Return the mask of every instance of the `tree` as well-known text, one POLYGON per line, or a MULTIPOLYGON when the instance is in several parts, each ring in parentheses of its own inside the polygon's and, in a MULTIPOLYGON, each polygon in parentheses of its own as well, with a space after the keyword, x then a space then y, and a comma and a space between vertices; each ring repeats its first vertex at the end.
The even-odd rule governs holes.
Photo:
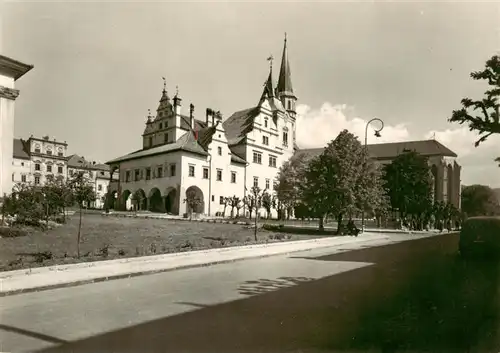
POLYGON ((198 206, 202 204, 203 200, 199 197, 198 196, 196 191, 194 190, 188 190, 186 193, 186 199, 185 197, 184 202, 185 204, 186 202, 189 215, 189 219, 192 220, 192 216, 193 210, 195 210, 198 206))
POLYGON ((413 151, 401 153, 389 164, 385 166, 384 171, 385 188, 390 199, 391 205, 393 209, 398 209, 401 215, 401 219, 405 224, 409 222, 417 224, 417 228, 423 228, 425 212, 432 207, 432 192, 431 173, 427 158, 413 151))
POLYGON ((223 202, 224 206, 223 213, 223 218, 225 218, 225 215, 228 204, 229 206, 230 200, 232 198, 228 197, 223 197, 223 202))
POLYGON ((278 218, 281 218, 283 209, 287 209, 295 207, 300 202, 301 196, 301 189, 300 185, 305 181, 305 172, 307 168, 307 163, 310 158, 305 154, 299 154, 292 157, 281 166, 279 170, 276 178, 274 181, 274 188, 276 195, 277 201, 279 201, 279 207, 275 207, 278 211, 278 218))
POLYGON ((243 203, 245 204, 249 211, 249 216, 250 220, 252 218, 253 210, 255 207, 255 199, 253 195, 251 194, 244 196, 243 203))
POLYGON ((387 195, 384 186, 382 168, 368 159, 362 169, 355 187, 356 209, 376 216, 376 212, 379 217, 386 214, 388 210, 388 204, 387 195))
POLYGON ((81 236, 82 214, 82 210, 84 203, 89 204, 93 201, 95 201, 96 197, 91 181, 83 172, 79 172, 74 174, 73 178, 68 181, 68 185, 71 190, 74 201, 78 204, 79 210, 79 221, 77 239, 77 253, 78 259, 80 256, 80 242, 81 236))
POLYGON ((463 213, 464 211, 469 216, 491 216, 500 214, 500 205, 495 193, 490 187, 483 185, 471 185, 469 186, 464 186, 462 190, 461 200, 463 213))
POLYGON ((235 217, 234 216, 234 211, 235 207, 237 209, 237 213, 236 217, 240 216, 239 215, 239 210, 241 207, 241 199, 238 197, 234 195, 233 196, 228 198, 228 202, 231 208, 231 218, 235 217))
MULTIPOLYGON (((473 100, 469 98, 462 99, 461 103, 463 107, 461 109, 453 111, 452 116, 449 120, 451 122, 457 122, 461 124, 467 123, 470 131, 477 131, 481 137, 475 143, 476 147, 493 134, 500 134, 500 122, 499 115, 500 107, 498 99, 500 95, 500 56, 496 55, 486 62, 485 70, 473 72, 469 75, 475 80, 483 80, 487 81, 489 88, 485 93, 485 97, 480 100, 473 100), (474 114, 475 111, 479 111, 478 115, 474 114)), ((495 160, 500 163, 500 157, 495 160)))
POLYGON ((255 242, 256 240, 257 242, 257 226, 258 212, 259 210, 262 206, 262 201, 264 196, 267 192, 267 189, 262 190, 257 186, 253 186, 250 190, 250 195, 249 195, 253 201, 253 206, 255 209, 254 233, 255 242))
POLYGON ((40 187, 25 183, 18 183, 14 186, 12 194, 4 198, 3 212, 8 215, 15 217, 15 223, 19 224, 28 225, 40 226, 40 221, 45 219, 45 214, 44 199, 40 187))
POLYGON ((266 211, 267 215, 266 215, 268 220, 269 219, 271 214, 271 211, 273 203, 273 194, 272 196, 269 192, 265 191, 262 196, 262 207, 267 210, 266 211))
POLYGON ((334 215, 338 223, 337 233, 341 233, 342 221, 345 215, 352 216, 360 202, 357 194, 365 193, 364 189, 366 180, 360 175, 364 170, 363 166, 366 159, 366 152, 356 137, 347 130, 343 130, 336 139, 329 143, 321 155, 309 162, 305 175, 305 182, 301 184, 302 200, 314 214, 319 215, 319 229, 324 231, 324 218, 329 214, 334 215))

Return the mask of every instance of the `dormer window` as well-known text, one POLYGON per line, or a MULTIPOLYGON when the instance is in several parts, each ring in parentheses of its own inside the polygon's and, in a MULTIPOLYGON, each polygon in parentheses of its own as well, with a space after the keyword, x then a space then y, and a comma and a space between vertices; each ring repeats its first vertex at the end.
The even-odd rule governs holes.
POLYGON ((46 154, 48 155, 52 155, 52 149, 50 147, 46 150, 46 154))
POLYGON ((41 149, 39 144, 36 144, 35 147, 35 151, 34 149, 35 153, 41 153, 41 149))

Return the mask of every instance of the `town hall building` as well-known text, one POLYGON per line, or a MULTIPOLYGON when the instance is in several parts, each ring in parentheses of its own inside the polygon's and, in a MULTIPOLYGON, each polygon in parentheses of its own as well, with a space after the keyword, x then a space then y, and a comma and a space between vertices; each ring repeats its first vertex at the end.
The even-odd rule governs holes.
POLYGON ((115 209, 132 209, 133 201, 139 209, 180 214, 187 214, 186 195, 191 191, 202 201, 194 212, 202 214, 214 215, 223 213, 225 198, 235 196, 243 200, 254 185, 273 194, 273 182, 281 165, 291 157, 296 149, 296 97, 293 90, 287 50, 287 42, 285 38, 280 70, 276 87, 273 78, 272 65, 262 93, 255 106, 236 112, 223 122, 221 112, 207 107, 204 120, 196 119, 194 105, 190 104, 188 116, 181 113, 182 101, 178 93, 171 99, 164 86, 155 116, 149 115, 142 135, 143 145, 142 149, 107 162, 113 173, 119 173, 115 196, 115 209))

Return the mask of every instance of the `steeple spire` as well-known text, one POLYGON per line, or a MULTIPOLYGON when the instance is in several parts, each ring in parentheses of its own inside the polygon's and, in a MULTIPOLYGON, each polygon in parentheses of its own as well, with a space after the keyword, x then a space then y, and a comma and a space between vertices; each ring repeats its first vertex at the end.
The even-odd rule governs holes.
POLYGON ((287 37, 285 32, 283 53, 278 81, 277 90, 278 95, 282 95, 284 94, 293 96, 293 90, 291 78, 291 74, 290 65, 288 60, 287 43, 287 37))
POLYGON ((267 58, 267 60, 270 61, 270 68, 269 75, 264 85, 264 89, 261 97, 261 101, 266 98, 269 98, 274 97, 274 87, 273 82, 272 67, 273 57, 272 55, 267 58))

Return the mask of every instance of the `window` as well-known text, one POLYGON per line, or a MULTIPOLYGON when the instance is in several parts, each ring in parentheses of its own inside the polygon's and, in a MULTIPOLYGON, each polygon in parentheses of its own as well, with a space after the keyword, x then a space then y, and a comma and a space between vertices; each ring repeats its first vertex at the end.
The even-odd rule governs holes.
POLYGON ((277 158, 274 156, 269 156, 269 166, 272 167, 276 167, 277 165, 277 158))
POLYGON ((283 146, 288 146, 288 133, 289 132, 285 131, 283 133, 283 146))
POLYGON ((39 185, 40 183, 40 177, 39 176, 35 176, 34 180, 35 178, 35 185, 39 185))
POLYGON ((41 153, 41 149, 39 144, 35 145, 35 153, 41 153))
POLYGON ((35 165, 35 169, 36 171, 40 171, 41 169, 41 167, 39 163, 36 163, 35 165))
POLYGON ((219 147, 217 147, 218 153, 218 155, 222 155, 222 149, 219 145, 219 147))
POLYGON ((58 151, 58 156, 63 156, 63 152, 62 148, 59 148, 58 151))
POLYGON ((140 169, 137 169, 134 171, 135 175, 135 181, 139 181, 140 179, 140 169))
POLYGON ((262 164, 262 153, 257 152, 253 152, 253 162, 255 163, 262 164))
POLYGON ((231 183, 236 183, 236 172, 232 171, 231 174, 231 183))
POLYGON ((225 201, 225 198, 222 196, 220 196, 219 204, 220 203, 222 205, 224 205, 225 201))
POLYGON ((217 169, 217 173, 216 178, 217 181, 222 181, 222 169, 217 169))
POLYGON ((212 195, 212 202, 215 201, 215 195, 212 195))
POLYGON ((262 143, 265 145, 269 145, 269 137, 267 136, 262 136, 262 143))
MULTIPOLYGON (((125 180, 126 182, 130 182, 131 176, 131 175, 130 171, 126 171, 125 176, 125 180)), ((71 170, 71 175, 73 174, 73 170, 71 170)))
POLYGON ((268 118, 264 119, 264 126, 267 127, 268 127, 268 119, 266 119, 268 118))
POLYGON ((159 129, 162 129, 163 128, 163 124, 161 122, 159 125, 159 129))
POLYGON ((163 170, 162 166, 158 166, 160 167, 157 167, 157 178, 162 178, 163 176, 163 170))
POLYGON ((146 180, 150 180, 151 178, 151 168, 146 168, 146 180))
POLYGON ((98 187, 98 191, 102 191, 102 184, 99 184, 98 187))
POLYGON ((22 175, 21 177, 21 181, 24 182, 26 182, 27 178, 26 180, 26 175, 22 175))
POLYGON ((203 179, 208 179, 209 175, 209 169, 206 167, 204 167, 203 170, 203 179))
POLYGON ((258 187, 258 177, 254 177, 253 180, 253 185, 254 187, 258 187))
POLYGON ((21 166, 24 166, 24 162, 21 162, 21 166))
POLYGON ((270 179, 266 179, 265 182, 265 187, 266 189, 270 189, 270 179))
POLYGON ((291 101, 288 101, 288 110, 289 110, 293 109, 291 107, 291 101))
POLYGON ((12 173, 12 181, 14 181, 15 177, 15 173, 12 173))
POLYGON ((194 177, 195 175, 195 167, 193 165, 189 165, 189 175, 190 177, 194 177))
POLYGON ((171 176, 175 176, 176 174, 176 166, 175 164, 171 164, 170 167, 170 174, 171 176))
POLYGON ((62 166, 58 166, 58 173, 61 173, 59 174, 63 173, 63 167, 62 166))
POLYGON ((149 137, 149 146, 150 148, 153 144, 153 138, 151 137, 149 137))
POLYGON ((47 172, 52 172, 52 165, 47 165, 47 172))
POLYGON ((168 133, 165 133, 164 136, 164 143, 168 143, 168 133))
POLYGON ((46 155, 52 155, 52 150, 51 149, 47 149, 46 153, 48 154, 46 155))

